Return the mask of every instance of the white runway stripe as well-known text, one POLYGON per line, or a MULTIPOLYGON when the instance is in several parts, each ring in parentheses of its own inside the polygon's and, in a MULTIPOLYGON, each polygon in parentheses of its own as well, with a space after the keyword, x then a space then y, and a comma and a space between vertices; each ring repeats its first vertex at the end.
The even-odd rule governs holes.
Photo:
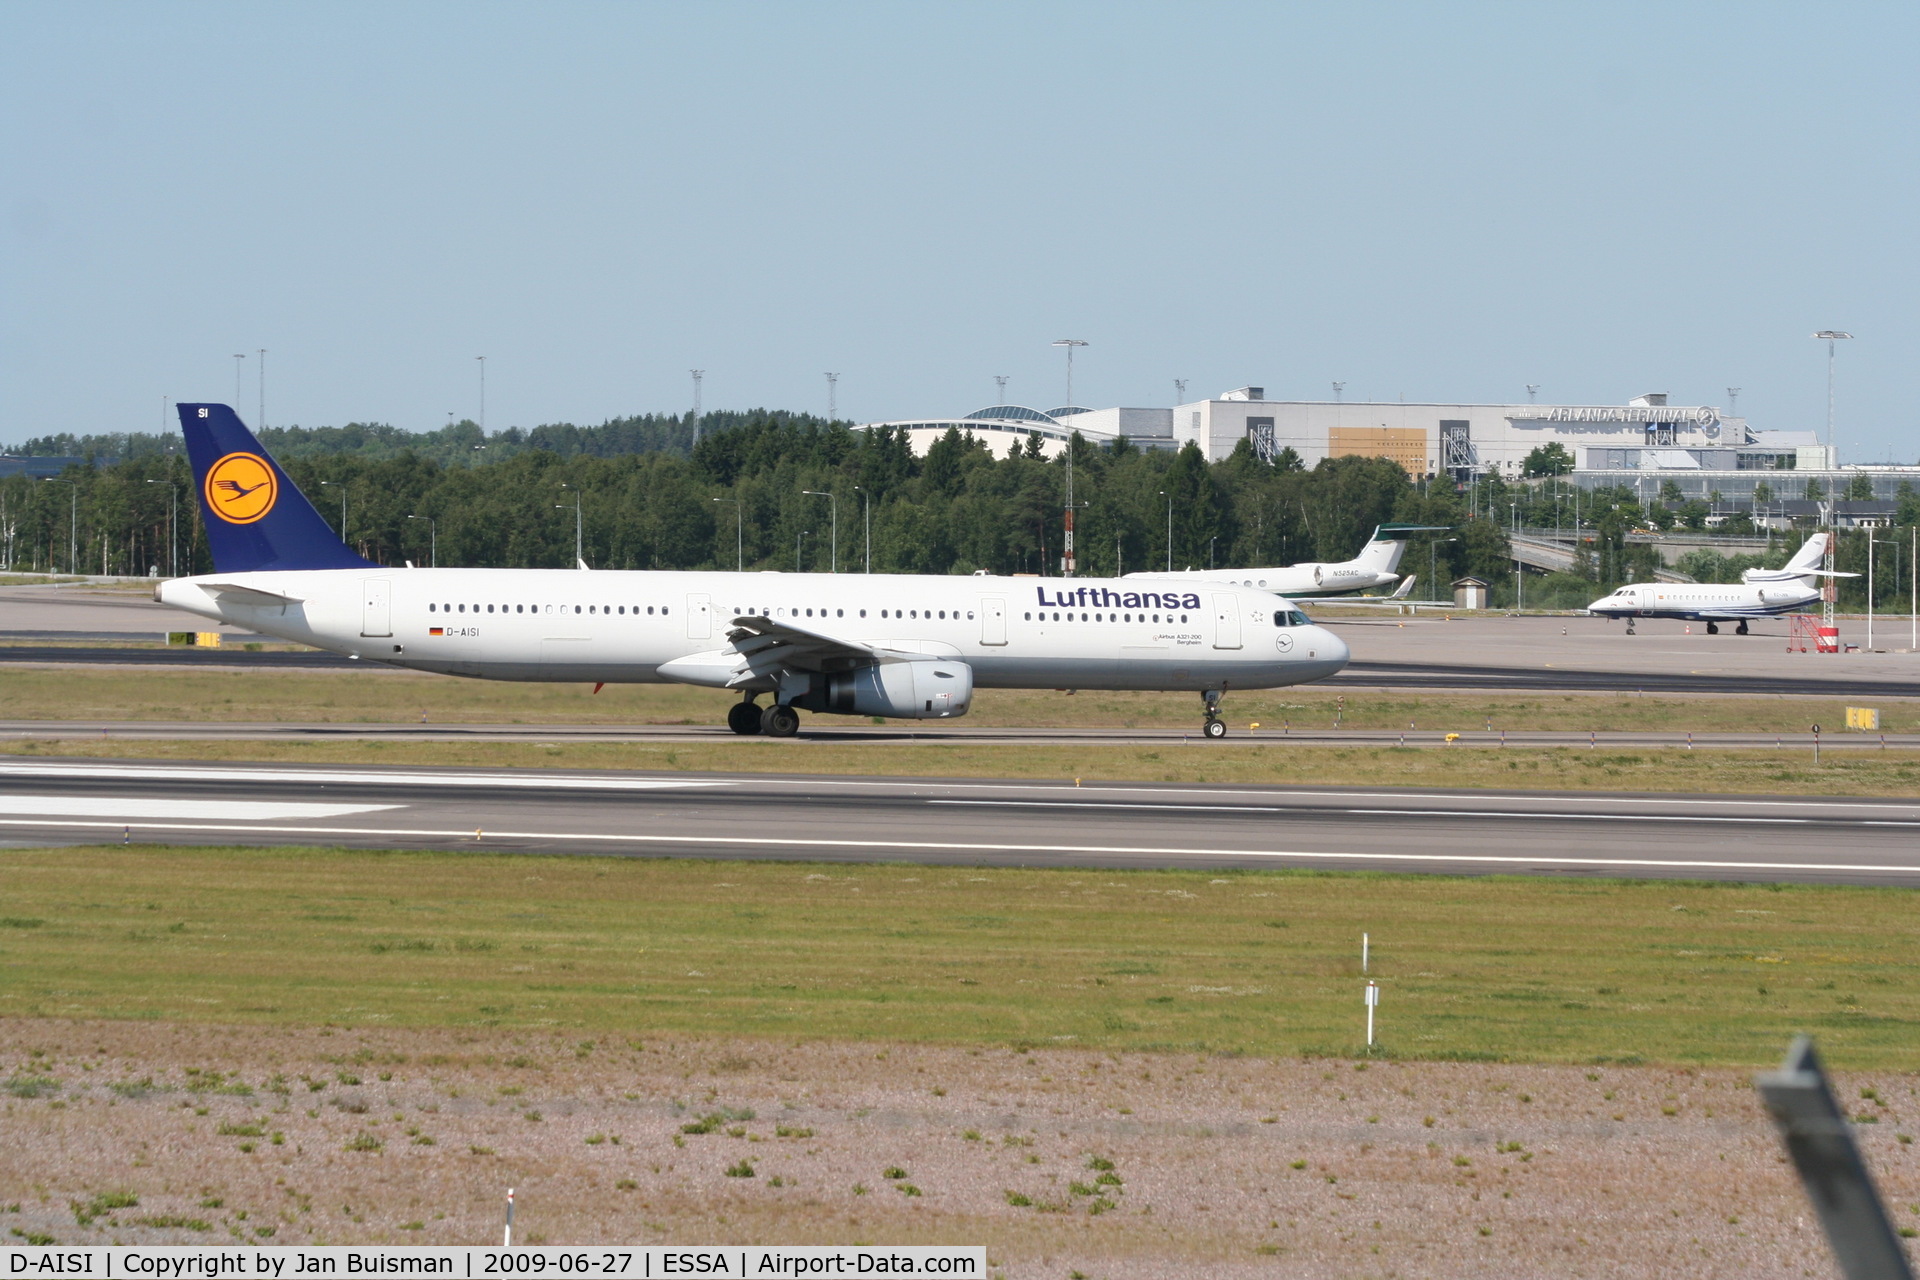
POLYGON ((382 804, 341 804, 182 798, 102 797, 75 795, 38 796, 0 793, 0 814, 21 815, 82 816, 97 818, 145 818, 220 821, 260 821, 327 818, 395 809, 405 806, 382 804))
POLYGON ((470 774, 427 772, 376 771, 354 772, 324 770, 208 767, 192 768, 10 762, 0 765, 0 776, 137 780, 177 780, 207 782, 266 782, 286 784, 488 787, 531 789, 657 790, 667 788, 733 786, 724 780, 635 777, 630 778, 555 774, 470 774))
MULTIPOLYGON (((1920 876, 1920 864, 1762 861, 1532 855, 1384 853, 1319 850, 1248 850, 1202 847, 1128 846, 771 837, 488 831, 477 841, 472 830, 342 827, 246 826, 182 823, 142 823, 137 830, 208 832, 448 841, 454 847, 484 848, 489 842, 519 841, 787 849, 823 852, 900 850, 951 853, 1180 858, 1207 857, 1406 865, 1423 868, 1453 866, 1516 868, 1579 867, 1628 875, 1651 870, 1920 876)), ((120 830, 122 824, 66 820, 0 819, 0 827, 120 830)))

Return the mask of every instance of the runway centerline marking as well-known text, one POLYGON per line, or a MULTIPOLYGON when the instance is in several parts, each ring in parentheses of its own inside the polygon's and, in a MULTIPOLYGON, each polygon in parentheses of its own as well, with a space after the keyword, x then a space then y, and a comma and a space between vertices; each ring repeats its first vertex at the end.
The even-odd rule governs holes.
MULTIPOLYGON (((914 850, 928 852, 1111 855, 1142 857, 1214 857, 1285 860, 1538 867, 1543 866, 1768 872, 1870 873, 1920 876, 1920 865, 1764 862, 1698 859, 1616 858, 1533 855, 1387 853, 1314 850, 1241 850, 1155 846, 1059 845, 1020 843, 890 840, 852 840, 820 838, 528 832, 500 830, 479 841, 471 830, 302 826, 234 826, 205 823, 141 823, 143 830, 432 839, 484 848, 487 839, 583 843, 598 842, 633 845, 684 845, 836 850, 914 850)), ((123 824, 68 820, 0 819, 0 827, 26 827, 119 830, 123 824)))
MULTIPOLYGON (((927 791, 1059 793, 1076 796, 1111 794, 1189 796, 1198 799, 1241 796, 1265 798, 1279 803, 1306 798, 1353 802, 1372 799, 1483 804, 1492 798, 1508 802, 1532 798, 1523 793, 1489 792, 1342 791, 1313 789, 1159 787, 1111 784, 1090 788, 1064 784, 924 779, 868 779, 819 776, 788 777, 753 775, 617 778, 591 775, 502 773, 352 772, 259 768, 210 768, 8 761, 0 764, 0 776, 56 777, 294 783, 300 782, 549 789, 649 790, 699 787, 866 788, 878 791, 927 791)), ((1920 803, 1831 800, 1815 797, 1787 799, 1620 795, 1612 799, 1622 805, 1852 810, 1876 813, 1920 810, 1920 803)), ((1552 801, 1567 798, 1549 793, 1537 793, 1552 801)), ((1580 799, 1591 801, 1595 793, 1581 793, 1580 799)))
MULTIPOLYGON (((1372 816, 1410 816, 1512 819, 1787 825, 1812 825, 1833 819, 1715 815, 1683 815, 1586 812, 1387 808, 1347 808, 1316 811, 1325 813, 1372 816)), ((1148 810, 1169 815, 1196 812, 1238 812, 1259 813, 1296 819, 1314 816, 1297 808, 1140 802, 1099 802, 962 799, 930 799, 926 804, 954 806, 1148 810)), ((1920 826, 1920 821, 1854 819, 1855 825, 1906 827, 1920 826)))
POLYGON ((360 803, 324 803, 181 798, 99 797, 80 795, 40 795, 0 794, 0 815, 86 816, 104 818, 159 818, 225 820, 229 821, 317 819, 404 808, 398 804, 360 803))

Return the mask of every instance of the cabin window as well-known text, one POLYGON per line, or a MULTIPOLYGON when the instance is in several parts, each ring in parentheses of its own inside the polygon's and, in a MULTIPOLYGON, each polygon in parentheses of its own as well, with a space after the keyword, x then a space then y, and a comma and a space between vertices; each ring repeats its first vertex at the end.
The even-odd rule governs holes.
POLYGON ((494 612, 494 605, 490 604, 487 607, 487 612, 490 614, 494 612))
POLYGON ((465 605, 461 604, 458 608, 458 612, 465 613, 465 605))
POLYGON ((1024 614, 1024 620, 1031 621, 1032 619, 1032 615, 1030 611, 1024 614))
POLYGON ((577 605, 574 608, 574 613, 577 615, 582 612, 582 607, 577 605))
POLYGON ((858 615, 861 619, 867 617, 867 610, 862 609, 858 611, 858 615))
POLYGON ((668 608, 662 605, 661 610, 661 615, 666 616, 669 612, 668 608))
POLYGON ((967 618, 971 621, 974 617, 974 611, 967 611, 967 618))
POLYGON ((431 613, 436 611, 436 607, 433 603, 429 603, 429 612, 431 613))
POLYGON ((835 614, 836 617, 844 617, 844 609, 836 609, 835 614))

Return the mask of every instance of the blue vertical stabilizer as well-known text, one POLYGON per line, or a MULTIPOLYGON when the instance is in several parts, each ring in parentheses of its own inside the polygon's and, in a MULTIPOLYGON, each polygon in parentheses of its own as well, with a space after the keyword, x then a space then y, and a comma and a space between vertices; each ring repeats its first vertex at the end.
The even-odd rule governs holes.
POLYGON ((351 550, 321 516, 228 405, 182 403, 177 406, 215 569, 221 572, 362 568, 377 567, 351 550))

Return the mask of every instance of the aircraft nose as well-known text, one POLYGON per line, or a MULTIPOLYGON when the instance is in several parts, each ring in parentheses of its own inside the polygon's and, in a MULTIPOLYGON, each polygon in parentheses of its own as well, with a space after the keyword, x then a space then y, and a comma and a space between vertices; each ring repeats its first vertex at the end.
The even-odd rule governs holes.
POLYGON ((1316 651, 1320 660, 1336 664, 1335 669, 1343 667, 1350 661, 1351 655, 1348 645, 1337 635, 1322 627, 1316 626, 1311 629, 1313 636, 1313 643, 1310 647, 1316 651))

